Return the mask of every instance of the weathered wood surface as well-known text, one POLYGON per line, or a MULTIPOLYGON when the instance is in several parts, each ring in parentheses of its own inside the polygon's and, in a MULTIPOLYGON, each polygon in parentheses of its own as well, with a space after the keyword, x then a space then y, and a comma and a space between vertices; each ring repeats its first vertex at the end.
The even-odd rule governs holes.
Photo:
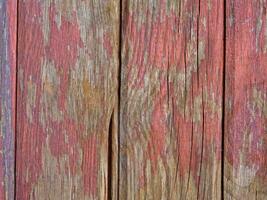
POLYGON ((3 200, 10 199, 14 199, 14 164, 15 158, 14 154, 15 146, 14 138, 15 124, 15 109, 16 65, 16 19, 17 21, 16 12, 16 1, 12 0, 0 0, 0 199, 3 200))
POLYGON ((94 0, 90 1, 78 0, 19 0, 17 17, 17 0, 0 0, 0 199, 54 199, 181 199, 242 199, 246 200, 267 199, 267 13, 267 0, 227 0, 225 9, 223 0, 153 0, 149 1, 131 0, 94 0), (16 43, 18 47, 18 66, 16 66, 16 43), (15 166, 15 140, 17 145, 15 166), (119 35, 120 23, 122 31, 120 40, 119 35), (120 22, 120 3, 122 6, 120 22), (19 29, 17 35, 17 20, 19 29))
POLYGON ((19 2, 18 33, 18 60, 17 133, 16 195, 18 200, 35 199, 49 199, 53 200, 68 199, 108 199, 108 177, 112 171, 108 169, 109 151, 108 140, 110 135, 116 127, 111 124, 115 115, 111 115, 117 107, 117 90, 118 64, 119 4, 119 0, 48 0, 44 1, 32 0, 23 0, 19 2))
POLYGON ((226 101, 225 110, 226 108, 225 125, 225 163, 224 161, 225 175, 224 181, 225 187, 225 199, 242 199, 247 200, 260 199, 258 200, 267 199, 267 16, 266 12, 267 4, 267 0, 227 0, 226 15, 226 82, 226 93, 225 97, 226 101))
POLYGON ((122 0, 122 67, 120 118, 120 164, 119 191, 120 199, 221 199, 221 193, 222 107, 223 65, 223 25, 224 15, 223 1, 217 0, 179 0, 175 1, 169 0, 138 1, 134 0, 122 0))

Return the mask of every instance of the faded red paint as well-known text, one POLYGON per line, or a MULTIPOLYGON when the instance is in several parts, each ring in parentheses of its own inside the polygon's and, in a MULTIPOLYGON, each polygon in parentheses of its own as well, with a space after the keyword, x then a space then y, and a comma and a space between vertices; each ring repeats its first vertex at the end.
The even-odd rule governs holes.
POLYGON ((104 39, 103 44, 105 50, 106 50, 108 57, 108 58, 112 58, 111 57, 113 53, 113 47, 111 43, 111 39, 109 35, 110 34, 105 33, 104 36, 103 41, 104 39))
MULTIPOLYGON (((0 199, 1 199, 5 200, 6 198, 5 193, 6 195, 5 191, 5 187, 6 186, 2 185, 0 187, 0 199)), ((1 166, 0 173, 0 180, 4 180, 5 176, 4 173, 4 169, 3 171, 1 166)), ((0 153, 0 158, 1 164, 4 160, 4 158, 2 153, 0 153)), ((3 147, 3 141, 1 136, 0 139, 0 146, 3 147)), ((1 107, 0 105, 0 109, 1 111, 1 107)))
POLYGON ((56 19, 57 12, 55 6, 51 5, 49 16, 50 27, 51 29, 49 43, 46 49, 48 55, 50 59, 54 61, 56 66, 63 71, 63 70, 68 71, 69 67, 74 67, 77 61, 78 55, 78 48, 83 46, 82 41, 80 37, 80 33, 79 26, 77 20, 76 12, 72 11, 72 21, 68 21, 63 15, 58 25, 56 19))
MULTIPOLYGON (((45 54, 44 49, 44 42, 42 30, 39 21, 42 12, 40 6, 39 2, 32 0, 22 1, 19 8, 21 10, 19 18, 19 27, 21 27, 18 34, 23 37, 19 37, 18 46, 18 52, 24 52, 24 54, 18 54, 18 61, 19 65, 23 71, 18 71, 18 73, 23 73, 23 86, 19 80, 18 83, 18 99, 25 99, 22 97, 27 95, 26 88, 22 90, 20 88, 26 86, 28 82, 32 81, 37 86, 36 91, 36 104, 33 108, 33 122, 31 123, 26 121, 22 123, 18 123, 18 129, 17 142, 19 152, 17 155, 17 173, 16 182, 19 187, 17 187, 17 197, 20 199, 29 199, 33 185, 37 180, 42 171, 42 148, 45 142, 45 134, 41 127, 39 120, 40 106, 41 88, 40 78, 39 80, 41 62, 45 54), (33 135, 37 137, 38 134, 38 139, 33 139, 33 135), (27 59, 28 56, 31 56, 31 59, 27 59), (32 149, 34 146, 34 152, 32 149), (34 162, 31 160, 34 159, 34 162)), ((26 106, 20 106, 22 102, 18 101, 17 114, 18 112, 18 120, 22 121, 26 120, 26 106)))
POLYGON ((60 79, 60 87, 59 106, 61 110, 65 110, 66 93, 68 85, 68 74, 70 69, 75 67, 77 61, 78 55, 78 50, 84 46, 80 37, 80 33, 79 26, 77 20, 76 12, 73 11, 72 15, 73 17, 73 21, 69 21, 63 16, 61 16, 61 21, 59 26, 56 22, 56 16, 57 12, 55 6, 51 5, 49 16, 50 28, 51 28, 50 35, 49 43, 46 47, 47 57, 54 61, 59 73, 61 74, 60 79))
MULTIPOLYGON (((12 101, 12 107, 15 111, 16 105, 16 88, 16 57, 17 31, 17 15, 14 13, 17 13, 17 1, 14 1, 10 0, 9 2, 8 0, 7 7, 8 23, 9 25, 8 30, 10 47, 9 48, 9 60, 11 68, 11 79, 12 97, 13 97, 11 101, 12 101)), ((12 117, 12 130, 15 130, 15 112, 12 117)))
POLYGON ((267 26, 266 1, 248 0, 229 0, 226 9, 226 32, 227 36, 226 45, 226 91, 225 98, 226 102, 225 109, 225 151, 225 169, 226 175, 225 184, 227 189, 224 194, 230 195, 236 199, 242 199, 245 195, 247 199, 254 199, 256 194, 256 199, 266 199, 267 195, 266 185, 267 177, 267 161, 266 157, 267 153, 267 139, 266 134, 267 114, 266 110, 267 94, 267 34, 266 30, 267 26))
POLYGON ((60 122, 56 122, 51 119, 46 119, 46 125, 50 127, 53 132, 48 134, 40 122, 42 87, 40 75, 42 62, 46 55, 54 61, 60 75, 60 93, 59 104, 63 110, 66 96, 66 91, 68 87, 68 73, 70 68, 74 66, 78 56, 78 48, 82 46, 79 36, 79 31, 76 17, 73 23, 68 21, 62 16, 62 23, 59 30, 54 19, 56 10, 52 5, 50 15, 50 26, 51 30, 50 35, 49 44, 45 46, 41 23, 42 10, 40 3, 33 1, 25 1, 20 4, 20 28, 19 33, 22 37, 19 38, 19 52, 25 52, 19 55, 19 59, 20 69, 24 71, 22 75, 23 86, 19 84, 19 88, 24 86, 23 90, 19 90, 18 99, 22 101, 27 94, 27 89, 26 87, 29 82, 36 86, 36 105, 31 105, 33 110, 33 123, 26 120, 26 106, 18 106, 18 119, 27 121, 18 124, 19 135, 18 136, 18 148, 20 152, 17 157, 18 161, 17 171, 18 171, 17 183, 20 187, 16 187, 19 199, 29 199, 31 193, 34 185, 42 173, 42 150, 46 142, 46 137, 49 137, 49 145, 52 155, 58 158, 64 154, 69 156, 70 173, 73 175, 77 172, 77 158, 79 153, 77 149, 78 137, 83 128, 76 124, 65 116, 65 120, 60 122), (64 137, 68 137, 68 142, 67 144, 64 137), (31 55, 31 58, 25 57, 25 55, 31 55))
POLYGON ((97 193, 97 175, 99 163, 98 162, 98 155, 97 151, 98 141, 96 136, 95 134, 90 136, 86 139, 82 141, 83 156, 82 171, 84 172, 83 179, 85 192, 90 196, 91 196, 95 197, 97 193))
MULTIPOLYGON (((153 191, 154 183, 150 183, 154 177, 161 177, 163 173, 168 175, 170 157, 175 159, 177 171, 177 177, 184 181, 185 189, 188 179, 193 180, 194 184, 188 187, 195 187, 199 199, 207 198, 202 184, 206 184, 208 189, 215 192, 210 183, 203 183, 208 180, 202 177, 204 171, 211 176, 218 176, 220 171, 222 135, 221 130, 222 122, 223 50, 223 2, 217 1, 181 1, 180 10, 176 4, 167 0, 154 1, 153 6, 146 3, 137 4, 132 2, 126 5, 123 27, 123 64, 125 68, 124 80, 126 93, 131 95, 125 104, 131 108, 121 117, 127 124, 122 136, 125 143, 129 142, 129 154, 122 154, 132 161, 124 163, 126 169, 131 170, 135 166, 129 166, 135 159, 139 159, 138 155, 134 155, 135 148, 139 149, 138 143, 145 146, 144 164, 134 171, 134 175, 138 174, 139 183, 135 183, 141 188, 146 187, 153 191), (153 177, 147 177, 146 171, 148 166, 147 161, 151 165, 153 177), (136 113, 142 116, 142 120, 130 118, 136 113), (137 107, 131 105, 140 105, 145 106, 146 111, 137 107), (142 135, 146 135, 147 145, 141 143, 144 139, 142 135), (148 136, 144 126, 150 127, 148 136), (210 167, 214 172, 206 170, 210 167), (170 3, 173 7, 167 8, 170 3), (161 172, 163 166, 165 170, 161 172), (134 9, 129 11, 126 9, 134 9)), ((215 177, 219 189, 221 184, 220 177, 215 177)), ((133 172, 125 172, 129 177, 133 172)), ((212 198, 219 198, 216 193, 212 198)), ((134 191, 128 195, 136 195, 134 191)), ((122 188, 123 192, 129 193, 122 188)), ((127 183, 132 186, 132 182, 127 183)), ((132 177, 128 178, 132 181, 132 177)), ((180 198, 188 198, 184 196, 180 198)))
MULTIPOLYGON (((79 168, 77 161, 77 158, 79 158, 79 153, 77 144, 78 144, 80 136, 80 133, 84 131, 84 128, 66 117, 66 119, 62 122, 52 122, 51 118, 50 120, 50 124, 48 124, 52 127, 53 133, 50 135, 49 140, 49 146, 52 154, 57 158, 59 158, 64 155, 68 155, 69 161, 69 166, 71 175, 75 175, 78 172, 79 168)), ((68 168, 66 168, 66 171, 68 171, 68 168)))
MULTIPOLYGON (((143 22, 141 25, 137 25, 137 21, 133 15, 127 15, 127 27, 126 31, 130 33, 126 36, 133 46, 133 50, 134 54, 129 62, 129 66, 135 65, 142 66, 142 64, 152 65, 155 67, 166 69, 168 65, 173 65, 177 60, 171 58, 175 58, 175 54, 178 57, 181 53, 182 48, 174 48, 174 42, 177 46, 181 45, 181 41, 179 37, 181 37, 180 33, 176 32, 175 27, 176 21, 178 18, 174 12, 167 15, 165 10, 163 6, 162 13, 158 16, 151 26, 151 30, 149 30, 149 34, 147 31, 148 21, 143 22), (144 59, 144 53, 149 51, 147 63, 143 63, 144 59)), ((151 11, 148 9, 145 15, 147 19, 151 19, 152 15, 151 11)))
MULTIPOLYGON (((40 183, 45 179, 51 187, 59 187, 52 191, 52 195, 59 191, 66 192, 66 188, 54 184, 54 179, 47 174, 54 165, 48 166, 48 162, 57 162, 55 166, 58 171, 57 181, 68 184, 72 197, 93 198, 104 195, 107 182, 106 175, 106 166, 100 166, 100 156, 107 157, 107 151, 102 151, 105 143, 107 147, 106 126, 101 125, 111 116, 107 116, 115 104, 113 97, 117 82, 112 81, 112 85, 108 82, 110 75, 117 77, 116 73, 115 59, 113 55, 112 42, 114 35, 109 23, 106 29, 106 21, 101 19, 101 25, 94 24, 82 33, 80 29, 81 25, 80 14, 84 11, 63 6, 59 8, 53 3, 47 3, 31 0, 26 0, 19 3, 20 17, 18 35, 18 88, 17 107, 18 117, 17 154, 17 199, 26 199, 35 198, 42 190, 40 183), (99 58, 108 60, 109 65, 92 66, 98 70, 100 74, 88 73, 87 69, 91 70, 91 66, 88 66, 88 60, 93 62, 99 58), (104 27, 103 34, 95 34, 98 26, 104 27), (86 37, 86 41, 90 41, 89 44, 83 44, 81 37, 83 33, 86 37), (86 74, 75 74, 77 68, 82 68, 86 74), (95 85, 91 86, 91 78, 95 80, 95 85), (51 67, 52 71, 46 71, 45 67, 51 67), (74 78, 82 82, 76 83, 74 78), (87 126, 92 123, 92 127, 87 126)), ((85 5, 84 9, 93 10, 92 5, 77 0, 77 7, 85 5)), ((102 12, 103 18, 112 14, 102 12)), ((88 15, 88 20, 95 19, 88 15)))
MULTIPOLYGON (((262 94, 263 103, 266 104, 267 84, 267 67, 266 44, 266 10, 262 6, 259 1, 233 1, 231 10, 228 5, 227 11, 230 16, 234 15, 236 20, 232 21, 228 18, 227 25, 227 32, 228 36, 227 47, 227 61, 228 65, 226 73, 227 79, 227 103, 231 103, 231 108, 227 108, 227 126, 226 145, 227 159, 237 172, 240 166, 244 166, 250 169, 257 169, 256 177, 266 182, 267 178, 267 171, 266 167, 267 161, 266 157, 267 149, 266 126, 267 118, 264 113, 264 105, 260 108, 255 108, 255 101, 253 98, 253 92, 257 91, 262 94), (262 13, 260 9, 264 9, 262 13)), ((267 186, 263 183, 258 189, 262 186, 267 186)), ((233 192, 237 188, 232 188, 233 192)))
MULTIPOLYGON (((182 41, 186 39, 180 36, 182 35, 173 27, 176 27, 176 21, 178 20, 176 14, 172 12, 168 15, 166 13, 164 8, 162 12, 156 19, 152 24, 148 34, 147 32, 148 22, 144 21, 141 25, 136 24, 138 23, 133 15, 126 16, 128 21, 126 29, 127 33, 125 40, 127 41, 133 50, 134 53, 127 64, 130 71, 131 71, 133 67, 138 67, 138 77, 133 84, 138 87, 143 87, 143 83, 145 74, 152 67, 166 70, 169 66, 173 66, 181 63, 177 57, 182 57, 182 50, 184 45, 182 41), (148 59, 143 59, 146 55, 148 59), (179 46, 181 48, 174 48, 179 46)), ((152 19, 152 13, 148 9, 145 15, 147 19, 152 19)), ((129 79, 131 78, 129 75, 129 79)))
POLYGON ((16 29, 17 11, 16 13, 17 5, 17 1, 8 0, 6 1, 1 1, 0 4, 0 49, 0 64, 1 62, 0 71, 0 130, 0 199, 14 199, 14 181, 15 149, 15 114, 16 109, 15 105, 16 95, 16 29))
POLYGON ((160 157, 165 158, 164 151, 166 149, 165 140, 168 129, 167 122, 167 116, 165 112, 167 108, 167 100, 166 102, 167 94, 167 85, 165 80, 162 84, 161 89, 155 100, 155 107, 152 113, 151 128, 151 133, 148 145, 148 150, 149 154, 148 159, 150 159, 152 163, 152 168, 154 173, 157 168, 158 158, 160 157))

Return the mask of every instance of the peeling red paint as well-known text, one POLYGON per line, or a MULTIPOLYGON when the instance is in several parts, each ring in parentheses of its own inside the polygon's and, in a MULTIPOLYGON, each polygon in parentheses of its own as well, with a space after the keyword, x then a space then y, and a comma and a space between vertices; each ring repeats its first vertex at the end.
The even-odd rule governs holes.
POLYGON ((77 149, 77 145, 80 137, 79 138, 80 133, 84 131, 84 128, 78 125, 74 122, 71 120, 65 119, 62 123, 54 122, 50 121, 50 126, 52 127, 53 133, 50 135, 49 140, 49 144, 52 155, 56 157, 57 158, 59 158, 64 155, 68 155, 70 172, 73 176, 77 172, 79 167, 77 162, 77 158, 79 158, 79 153, 77 149))
POLYGON ((106 33, 105 34, 103 39, 105 40, 103 42, 105 43, 103 45, 107 53, 109 58, 112 56, 113 52, 113 48, 111 42, 110 36, 106 33))
POLYGON ((13 199, 15 194, 14 189, 15 187, 14 182, 15 148, 15 122, 16 108, 15 104, 16 96, 16 31, 17 23, 16 25, 17 15, 16 11, 17 7, 17 2, 8 0, 6 1, 1 1, 0 4, 0 199, 6 200, 9 199, 13 199))
MULTIPOLYGON (((5 192, 5 187, 3 184, 0 188, 0 199, 4 199, 2 200, 6 199, 5 192)), ((0 180, 4 180, 5 177, 4 170, 1 169, 0 172, 0 180)), ((4 159, 2 152, 0 155, 0 160, 1 162, 5 160, 4 159)), ((1 148, 3 145, 3 141, 1 136, 0 138, 0 144, 1 148)), ((0 105, 0 109, 1 111, 1 107, 0 105)))
POLYGON ((265 5, 267 1, 252 1, 230 0, 227 5, 226 10, 227 14, 226 25, 226 32, 227 36, 226 47, 226 88, 225 147, 225 159, 228 165, 225 166, 225 171, 231 171, 226 175, 228 179, 225 184, 234 183, 226 193, 237 199, 243 198, 245 195, 249 199, 254 198, 254 193, 259 193, 259 199, 266 199, 266 188, 267 172, 266 167, 267 161, 266 157, 267 149, 266 126, 267 118, 265 113, 267 98, 266 100, 267 89, 266 85, 267 69, 266 44, 266 20, 267 18, 265 5))
POLYGON ((167 107, 167 103, 166 99, 167 95, 167 85, 165 80, 161 85, 161 89, 157 98, 155 101, 155 107, 152 113, 151 128, 151 135, 148 144, 148 150, 149 154, 148 159, 150 159, 152 163, 152 167, 153 171, 155 171, 157 167, 158 159, 160 157, 165 158, 164 151, 166 147, 165 142, 167 131, 168 131, 167 126, 167 116, 165 113, 165 111, 167 107))
POLYGON ((53 4, 50 9, 49 17, 50 27, 51 29, 50 34, 50 38, 48 46, 46 48, 48 58, 52 59, 55 63, 58 70, 61 75, 60 78, 60 88, 59 105, 61 110, 65 109, 66 92, 68 85, 68 75, 69 69, 74 67, 77 61, 79 47, 83 47, 83 44, 80 35, 79 25, 78 25, 76 13, 73 11, 72 15, 73 17, 73 21, 69 21, 63 16, 61 16, 60 26, 56 23, 56 9, 53 4))
POLYGON ((125 180, 121 185, 122 197, 132 196, 139 198, 143 195, 149 195, 153 198, 175 198, 178 193, 180 198, 217 199, 220 192, 217 188, 221 188, 220 174, 221 166, 222 132, 221 128, 222 124, 223 51, 223 2, 215 1, 177 1, 159 0, 152 3, 148 2, 137 3, 131 1, 124 5, 123 22, 123 63, 124 69, 122 83, 128 86, 122 86, 123 95, 128 95, 125 101, 122 100, 122 116, 123 132, 121 136, 122 146, 127 146, 127 151, 122 153, 122 168, 127 170, 121 179, 125 180), (179 193, 175 190, 169 193, 157 181, 168 179, 169 188, 175 188, 180 184, 179 193), (215 186, 208 183, 208 179, 203 177, 204 173, 216 180, 215 186), (143 158, 138 155, 144 150, 143 158), (207 197, 206 189, 210 192, 207 197), (137 179, 133 178, 138 174, 137 179), (127 190, 123 188, 127 185, 127 190))
MULTIPOLYGON (((147 26, 146 22, 142 23, 141 26, 137 25, 135 18, 132 14, 127 16, 128 23, 126 31, 130 34, 126 34, 126 39, 130 43, 126 45, 131 45, 134 53, 130 59, 128 63, 128 68, 133 68, 134 66, 138 66, 138 79, 135 80, 140 82, 133 84, 139 87, 143 87, 143 83, 145 74, 150 69, 150 65, 153 68, 165 69, 169 66, 173 66, 179 62, 176 56, 181 56, 184 45, 182 41, 185 39, 179 34, 175 28, 176 21, 178 20, 176 15, 173 12, 167 16, 163 10, 163 14, 158 16, 151 26, 151 30, 147 31, 147 26), (146 57, 148 59, 140 59, 146 57)), ((146 19, 151 19, 152 15, 151 11, 147 10, 146 15, 146 19)))
MULTIPOLYGON (((32 105, 33 113, 33 122, 20 124, 18 129, 23 131, 23 137, 33 139, 22 140, 19 139, 18 146, 23 152, 17 156, 19 161, 21 156, 25 162, 18 162, 18 183, 21 187, 18 187, 18 196, 22 199, 28 199, 32 191, 32 187, 42 173, 42 150, 45 144, 48 134, 40 122, 41 115, 41 106, 42 86, 40 78, 42 61, 46 54, 45 49, 54 61, 56 65, 63 73, 60 80, 61 91, 60 106, 65 100, 66 90, 68 86, 67 82, 68 74, 68 68, 75 64, 78 54, 78 45, 76 48, 78 29, 78 25, 73 25, 62 17, 62 23, 60 31, 54 21, 54 13, 50 14, 51 19, 51 36, 49 45, 45 48, 44 39, 42 28, 40 23, 41 11, 40 3, 33 1, 27 1, 20 4, 21 14, 20 26, 23 27, 23 33, 24 37, 20 38, 19 45, 19 51, 29 55, 35 55, 30 59, 26 59, 19 54, 19 62, 23 69, 24 85, 26 86, 29 81, 36 86, 36 104, 32 105), (31 137, 37 134, 38 138, 31 137), (35 147, 34 151, 29 147, 35 147), (27 43, 27 41, 32 41, 32 43, 27 43), (32 47, 33 43, 37 47, 32 47), (34 162, 31 161, 34 157, 34 162), (35 16, 32 18, 29 16, 35 16)), ((62 122, 55 122, 51 119, 46 119, 54 133, 49 134, 49 143, 52 154, 58 158, 64 154, 69 154, 71 173, 74 174, 77 168, 76 159, 78 155, 76 144, 78 140, 78 133, 83 130, 69 119, 62 122), (69 139, 67 144, 65 143, 64 132, 69 139)), ((19 106, 18 109, 19 114, 18 118, 22 119, 26 112, 26 106, 19 106)), ((27 95, 27 88, 24 88, 26 94, 19 92, 19 99, 23 99, 21 95, 27 95)))
POLYGON ((117 76, 117 64, 118 55, 112 55, 119 50, 114 50, 118 46, 110 42, 116 37, 115 32, 110 24, 118 20, 110 10, 114 8, 106 2, 98 8, 99 4, 92 4, 78 0, 74 2, 75 8, 67 4, 59 6, 59 2, 52 3, 27 0, 20 3, 18 40, 18 95, 17 99, 18 113, 17 117, 20 122, 17 128, 18 132, 17 139, 17 198, 22 199, 39 198, 45 198, 43 193, 49 188, 53 188, 48 198, 73 198, 81 199, 106 197, 108 163, 99 163, 108 156, 108 152, 103 150, 107 147, 108 133, 105 124, 110 117, 110 111, 114 109, 117 82, 112 79, 117 76), (101 60, 106 61, 91 67, 91 63, 95 64, 101 60), (102 12, 102 6, 110 8, 102 12), (103 34, 97 33, 98 29, 103 30, 103 34), (98 23, 94 23, 94 19, 100 19, 98 23), (104 21, 109 16, 109 22, 104 21), (87 12, 95 14, 89 16, 87 12), (84 22, 84 17, 89 20, 84 22), (92 27, 86 27, 92 23, 92 27))
MULTIPOLYGON (((17 15, 15 14, 17 10, 17 3, 18 2, 10 0, 12 1, 8 1, 7 6, 7 13, 9 21, 8 20, 9 25, 9 29, 8 30, 10 47, 9 48, 9 60, 11 68, 11 79, 12 97, 13 97, 11 101, 12 101, 12 108, 14 108, 16 107, 15 103, 16 104, 15 100, 16 92, 15 87, 16 89, 16 75, 15 77, 16 71, 16 46, 17 38, 16 40, 17 34, 16 36, 17 30, 17 15)), ((12 130, 15 130, 15 114, 13 114, 12 118, 12 130)))
POLYGON ((92 196, 95 197, 97 193, 97 166, 99 165, 98 160, 97 147, 98 143, 96 135, 94 135, 90 136, 85 140, 83 141, 82 146, 84 152, 83 155, 82 171, 84 172, 83 178, 85 191, 87 194, 92 196))
MULTIPOLYGON (((19 18, 19 25, 24 28, 19 30, 19 34, 24 36, 19 38, 18 52, 25 52, 25 55, 31 55, 31 59, 27 59, 21 54, 18 55, 18 62, 20 66, 22 66, 23 71, 18 71, 18 73, 23 73, 23 85, 20 85, 20 81, 18 87, 19 88, 31 81, 37 86, 36 93, 36 105, 33 105, 33 123, 18 123, 18 130, 21 131, 18 135, 18 148, 20 152, 17 156, 18 161, 17 164, 17 184, 21 187, 17 187, 18 198, 23 199, 29 199, 33 184, 36 182, 42 170, 42 148, 45 142, 45 134, 41 127, 39 120, 40 107, 41 87, 40 79, 38 79, 41 63, 45 53, 44 50, 44 42, 42 30, 39 21, 41 13, 40 3, 32 0, 21 2, 20 7, 21 10, 19 18), (31 137, 34 135, 38 136, 38 140, 31 137), (34 151, 29 147, 35 147, 34 151), (23 138, 29 138, 25 140, 20 140, 23 138), (34 157, 34 162, 31 161, 34 157), (31 12, 31 15, 27 14, 31 12)), ((20 101, 17 108, 18 114, 18 119, 24 119, 26 111, 26 106, 20 106, 20 101)), ((22 99, 22 96, 27 95, 26 87, 18 91, 18 99, 22 99)))

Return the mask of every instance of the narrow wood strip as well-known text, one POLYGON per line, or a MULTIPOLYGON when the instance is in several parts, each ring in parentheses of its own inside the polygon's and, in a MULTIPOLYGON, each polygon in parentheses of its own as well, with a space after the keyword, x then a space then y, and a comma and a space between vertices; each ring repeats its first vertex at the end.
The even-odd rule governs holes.
POLYGON ((111 117, 117 104, 118 50, 119 0, 55 0, 47 1, 25 0, 19 2, 18 59, 18 120, 17 165, 17 199, 21 200, 36 199, 108 199, 108 183, 109 129, 111 117))
POLYGON ((120 199, 221 199, 221 191, 222 111, 223 45, 223 17, 224 12, 223 1, 217 0, 179 0, 175 1, 167 0, 144 1, 138 0, 123 0, 123 24, 122 69, 120 122, 120 199))
POLYGON ((224 182, 225 194, 225 199, 242 199, 246 200, 267 199, 267 101, 267 16, 266 12, 267 4, 267 0, 227 0, 226 21, 227 40, 226 63, 226 103, 225 107, 226 111, 225 138, 225 160, 224 164, 225 172, 224 182))
POLYGON ((14 199, 14 165, 15 157, 14 153, 15 147, 15 120, 16 78, 16 20, 17 15, 16 0, 0 0, 0 200, 9 200, 14 199))

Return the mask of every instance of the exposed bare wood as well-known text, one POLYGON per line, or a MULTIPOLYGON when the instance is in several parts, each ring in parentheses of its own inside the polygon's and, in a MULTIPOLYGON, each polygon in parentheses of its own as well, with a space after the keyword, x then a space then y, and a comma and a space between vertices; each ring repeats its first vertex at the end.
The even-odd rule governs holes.
POLYGON ((123 0, 122 26, 123 30, 122 51, 122 67, 120 123, 120 199, 221 199, 221 193, 222 107, 223 50, 223 1, 215 0, 179 0, 175 1, 169 0, 139 1, 133 0, 123 0))
MULTIPOLYGON (((108 199, 108 185, 109 129, 112 113, 116 112, 117 102, 118 53, 119 11, 119 0, 94 0, 90 1, 76 0, 49 0, 45 1, 23 0, 19 2, 18 58, 18 92, 17 167, 17 200, 32 199, 56 199, 108 199)), ((113 130, 111 134, 117 134, 113 130)))
POLYGON ((227 0, 226 15, 226 42, 227 47, 226 56, 226 103, 225 108, 226 112, 225 137, 225 160, 224 164, 225 172, 224 182, 225 186, 225 199, 229 199, 260 200, 267 199, 267 16, 266 12, 267 0, 227 0))

